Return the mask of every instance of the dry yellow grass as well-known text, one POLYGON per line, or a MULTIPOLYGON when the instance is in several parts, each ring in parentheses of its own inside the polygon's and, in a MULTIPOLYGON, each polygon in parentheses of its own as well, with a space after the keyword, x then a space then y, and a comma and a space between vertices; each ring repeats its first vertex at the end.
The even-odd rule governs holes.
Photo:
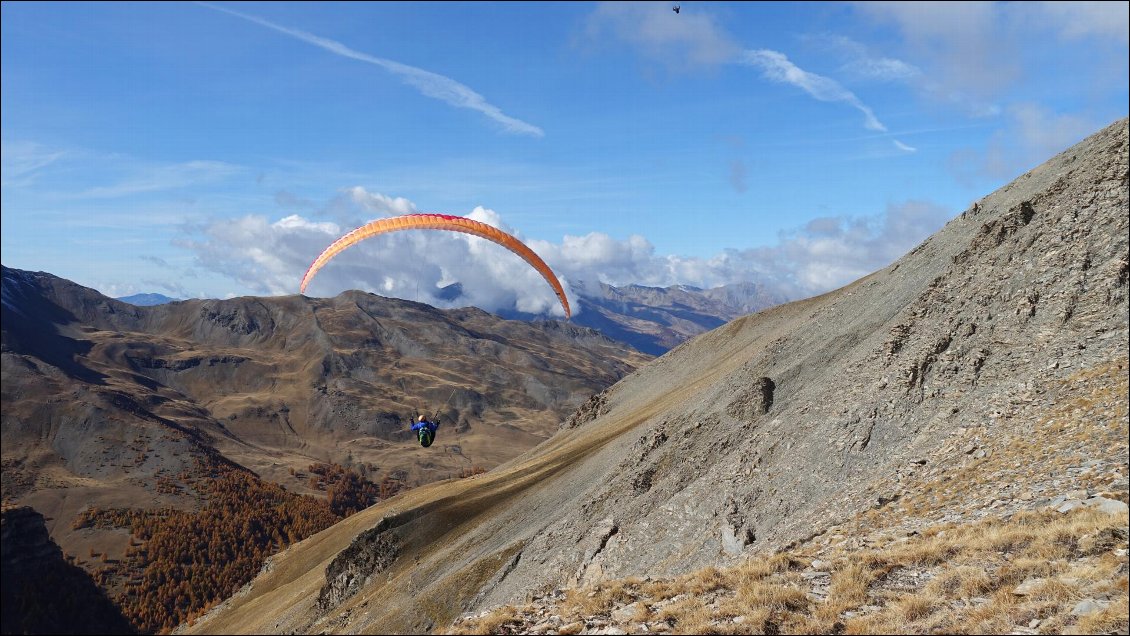
POLYGON ((868 598, 868 588, 877 575, 872 569, 858 562, 852 562, 832 573, 831 582, 828 601, 846 609, 858 606, 866 602, 868 598))
MULTIPOLYGON (((929 528, 907 541, 876 540, 871 549, 837 549, 821 557, 829 563, 830 579, 825 597, 810 596, 810 583, 797 573, 811 561, 803 554, 783 552, 726 569, 709 568, 670 580, 644 582, 637 579, 606 582, 592 588, 571 589, 550 611, 568 624, 598 616, 607 618, 613 611, 635 601, 637 609, 620 627, 634 632, 640 623, 665 623, 674 633, 844 633, 848 634, 1007 633, 1038 619, 1041 632, 1107 632, 1127 629, 1127 576, 1121 573, 1127 565, 1124 538, 1130 519, 1126 513, 1113 515, 1085 507, 1065 515, 1052 511, 1021 513, 1007 520, 991 519, 964 525, 929 528), (1081 618, 1071 614, 1079 599, 1115 596, 1102 611, 1081 618), (890 587, 901 574, 909 572, 922 583, 912 588, 890 587), (1023 593, 1017 592, 1020 583, 1027 583, 1023 593), (1049 562, 1048 554, 1062 555, 1049 562)), ((509 633, 509 615, 498 611, 461 624, 459 633, 509 633)))
POLYGON ((678 633, 699 633, 708 626, 714 614, 703 602, 701 598, 693 596, 689 596, 664 607, 658 614, 658 619, 669 624, 678 633))
POLYGON ((515 623, 519 621, 518 613, 515 607, 511 606, 503 606, 493 610, 481 618, 474 632, 455 631, 452 633, 502 633, 502 628, 507 625, 515 623))

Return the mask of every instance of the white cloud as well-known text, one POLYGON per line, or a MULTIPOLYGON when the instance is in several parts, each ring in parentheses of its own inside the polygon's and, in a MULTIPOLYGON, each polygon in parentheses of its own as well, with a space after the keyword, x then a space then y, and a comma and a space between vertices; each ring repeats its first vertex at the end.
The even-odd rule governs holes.
MULTIPOLYGON (((923 59, 933 59, 932 73, 928 74, 916 65, 900 59, 873 54, 867 46, 845 36, 824 34, 804 36, 806 41, 843 59, 840 70, 848 79, 859 82, 876 82, 903 83, 918 91, 928 100, 943 103, 962 112, 971 117, 992 117, 1000 114, 1000 107, 983 97, 975 97, 960 81, 947 80, 948 73, 943 69, 945 60, 950 60, 954 56, 934 55, 933 49, 924 42, 925 37, 921 36, 908 47, 919 55, 927 54, 923 59)), ((864 12, 887 21, 898 21, 884 12, 864 12)), ((966 58, 956 57, 957 64, 972 63, 966 58)), ((900 15, 913 16, 918 15, 912 11, 900 15)), ((945 41, 939 46, 948 46, 951 42, 945 41)), ((927 17, 934 15, 928 12, 927 17)))
POLYGON ((898 140, 892 140, 892 141, 896 148, 903 151, 908 153, 912 153, 917 152, 917 148, 908 145, 898 140))
POLYGON ((486 101, 484 97, 465 85, 445 76, 412 66, 366 54, 352 49, 339 42, 302 31, 282 26, 258 17, 199 1, 201 6, 229 14, 260 25, 329 51, 340 56, 368 63, 382 68, 398 76, 406 83, 414 87, 424 95, 447 103, 453 106, 477 111, 502 125, 504 130, 511 133, 542 137, 544 133, 541 128, 504 114, 499 108, 486 101))
POLYGON ((865 58, 848 63, 845 67, 845 71, 858 77, 881 81, 903 81, 912 79, 921 75, 921 71, 915 67, 899 60, 888 58, 865 58))
MULTIPOLYGON (((996 116, 1004 110, 994 103, 1011 93, 1014 86, 1028 75, 1042 75, 1042 69, 1025 67, 1028 51, 1050 37, 1076 41, 1087 40, 1086 46, 1101 45, 1105 41, 1116 45, 1107 49, 1107 53, 1125 74, 1126 45, 1130 37, 1130 12, 1126 2, 995 2, 856 2, 860 15, 897 28, 909 53, 927 65, 918 84, 930 98, 956 106, 973 116, 996 116)), ((1094 74, 1096 83, 1109 84, 1109 70, 1097 68, 1078 68, 1078 74, 1094 74)))
MULTIPOLYGON (((565 235, 560 242, 524 240, 558 275, 576 311, 575 290, 597 281, 615 285, 639 284, 653 286, 684 284, 705 288, 752 280, 793 299, 828 291, 887 265, 938 229, 951 214, 939 207, 925 202, 907 202, 873 218, 825 217, 781 236, 777 245, 745 250, 728 250, 711 258, 656 254, 654 246, 640 234, 620 239, 596 231, 582 236, 565 235)), ((390 233, 362 241, 343 252, 317 274, 307 291, 312 295, 331 296, 352 288, 442 306, 474 305, 489 310, 517 309, 525 312, 564 315, 551 288, 533 268, 504 248, 479 238, 455 232, 423 231, 390 233), (464 296, 451 303, 439 298, 440 288, 455 282, 462 283, 464 296)), ((292 215, 273 222, 264 217, 252 215, 237 219, 216 221, 200 229, 197 236, 179 243, 196 253, 196 266, 233 279, 258 295, 296 294, 302 274, 320 252, 349 228, 292 215)), ((466 215, 522 238, 520 233, 508 227, 496 211, 479 206, 466 215)), ((354 188, 350 192, 359 200, 398 200, 354 188)))
MULTIPOLYGON (((854 94, 832 79, 800 69, 782 53, 770 50, 744 50, 726 30, 717 24, 712 16, 703 11, 674 13, 667 2, 605 2, 588 19, 587 34, 589 43, 601 41, 607 32, 631 45, 645 57, 658 60, 676 68, 733 63, 740 63, 760 68, 765 77, 773 81, 794 85, 819 101, 847 103, 864 114, 864 126, 870 130, 887 131, 871 109, 854 94)), ((867 57, 852 41, 842 38, 841 46, 855 45, 859 72, 892 79, 897 75, 913 75, 919 72, 915 67, 895 59, 867 57)))
POLYGON ((1073 115, 1054 115, 1043 108, 1034 104, 1018 104, 1010 110, 1019 130, 1021 140, 1025 145, 1040 152, 1040 156, 1050 157, 1076 143, 1092 132, 1098 129, 1098 125, 1073 115))
POLYGON ((1054 113, 1036 104, 1021 102, 1006 111, 1000 128, 991 136, 983 149, 968 148, 956 151, 948 158, 949 168, 954 177, 966 185, 972 187, 981 185, 985 178, 1000 180, 1015 178, 1078 142, 1099 128, 1102 124, 1080 116, 1054 113))
POLYGON ((605 2, 599 4, 595 12, 588 19, 586 32, 588 45, 597 44, 604 40, 607 32, 637 48, 646 56, 676 68, 718 64, 732 61, 741 49, 708 13, 684 11, 676 15, 668 2, 605 2))
POLYGON ((349 195, 353 202, 359 205, 367 211, 380 217, 395 216, 414 213, 418 211, 414 203, 402 197, 389 197, 380 193, 370 193, 364 188, 357 185, 348 190, 349 195))
POLYGON ((298 215, 289 215, 271 225, 275 228, 286 230, 306 231, 308 230, 333 235, 339 234, 341 231, 338 225, 332 222, 313 222, 305 219, 298 215))
POLYGON ((1006 85, 1019 76, 1020 68, 1016 57, 1010 54, 1012 44, 1008 41, 1011 37, 1002 21, 1002 12, 991 2, 927 3, 862 2, 855 5, 863 15, 884 23, 893 24, 901 33, 905 42, 917 59, 934 61, 926 71, 931 81, 939 85, 935 92, 940 95, 970 95, 973 100, 991 99, 1003 92, 1006 85))
MULTIPOLYGON (((438 299, 439 286, 461 281, 466 295, 457 305, 474 305, 490 309, 517 307, 524 311, 564 315, 553 292, 536 270, 501 246, 458 232, 394 232, 369 239, 346 249, 314 277, 307 292, 313 295, 334 295, 348 289, 358 289, 442 306, 451 305, 438 299)), ((331 222, 315 222, 294 214, 273 222, 257 214, 235 219, 214 221, 178 244, 195 252, 197 266, 233 279, 258 295, 298 294, 299 281, 308 266, 323 249, 354 226, 341 226, 331 222)), ((347 191, 358 215, 371 215, 375 206, 415 210, 414 203, 353 187, 347 191)), ((479 207, 467 216, 494 226, 503 225, 496 212, 479 207)))
POLYGON ((834 80, 823 76, 808 72, 796 66, 783 53, 763 49, 746 51, 741 59, 745 63, 760 68, 766 78, 777 82, 790 84, 803 90, 817 100, 828 102, 843 102, 861 111, 865 115, 864 127, 877 131, 886 131, 886 127, 878 120, 870 109, 858 97, 834 80))
POLYGON ((1125 45, 1130 43, 1130 9, 1126 2, 1104 2, 1074 0, 1065 2, 1046 2, 1036 3, 1043 12, 1048 23, 1059 30, 1062 36, 1069 39, 1077 39, 1093 37, 1109 38, 1125 45))
POLYGON ((794 298, 818 294, 844 285, 890 264, 942 227, 953 213, 932 203, 920 201, 909 201, 903 204, 889 206, 885 214, 873 217, 826 217, 813 220, 800 229, 781 235, 778 245, 733 252, 731 260, 745 265, 737 268, 758 271, 779 289, 794 298))
POLYGON ((847 37, 838 35, 823 35, 819 36, 807 36, 805 39, 831 50, 846 59, 840 70, 851 77, 861 80, 888 82, 909 81, 922 76, 922 71, 912 64, 898 59, 874 55, 866 46, 847 37))

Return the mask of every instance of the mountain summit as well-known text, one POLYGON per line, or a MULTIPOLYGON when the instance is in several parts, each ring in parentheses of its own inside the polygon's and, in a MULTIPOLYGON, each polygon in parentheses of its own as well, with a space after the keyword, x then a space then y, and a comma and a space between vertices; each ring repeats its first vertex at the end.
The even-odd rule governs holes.
POLYGON ((1047 422, 1066 416, 1065 405, 1106 390, 1072 442, 1104 471, 1121 469, 1126 457, 1125 385, 1127 381, 1128 277, 1127 121, 1122 119, 984 198, 891 266, 830 293, 741 318, 693 339, 643 367, 589 402, 560 433, 530 452, 476 478, 428 485, 374 506, 282 553, 252 584, 188 631, 218 633, 446 631, 460 615, 573 586, 626 576, 669 577, 707 566, 735 564, 806 540, 874 508, 941 522, 949 512, 942 491, 909 490, 915 470, 957 486, 973 502, 1007 499, 1017 507, 1047 505, 1044 492, 1077 483, 1073 473, 1017 440, 1043 433, 1047 422), (983 468, 985 481, 960 483, 983 468), (920 507, 893 506, 902 498, 920 507))

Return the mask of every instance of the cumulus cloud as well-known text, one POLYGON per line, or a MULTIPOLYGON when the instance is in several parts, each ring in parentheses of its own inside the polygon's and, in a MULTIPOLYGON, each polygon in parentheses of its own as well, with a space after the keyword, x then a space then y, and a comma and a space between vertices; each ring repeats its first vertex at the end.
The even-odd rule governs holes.
POLYGON ((379 217, 405 215, 419 212, 414 203, 403 197, 390 197, 380 193, 371 193, 358 185, 349 189, 348 193, 351 200, 366 211, 379 217))
MULTIPOLYGON (((313 278, 307 293, 316 296, 331 296, 352 288, 442 306, 476 305, 487 309, 514 308, 532 313, 563 314, 554 293, 538 273, 517 256, 493 243, 460 233, 423 231, 390 233, 363 241, 345 250, 313 278), (440 299, 441 288, 456 282, 462 283, 465 295, 453 303, 440 299)), ((318 254, 341 235, 368 220, 416 211, 414 203, 353 187, 345 192, 357 219, 344 226, 331 221, 314 221, 295 214, 273 221, 259 214, 228 220, 217 220, 198 229, 193 235, 179 243, 195 253, 197 266, 229 277, 258 295, 296 294, 303 273, 318 254)), ((478 207, 466 216, 510 231, 494 211, 478 207)))
MULTIPOLYGON (((926 202, 907 202, 875 217, 825 217, 782 235, 776 245, 744 250, 728 250, 710 258, 657 254, 654 246, 641 234, 618 239, 602 232, 564 236, 560 241, 524 240, 556 272, 576 310, 576 296, 590 284, 666 286, 680 284, 706 288, 753 280, 788 298, 801 298, 833 289, 887 265, 938 229, 951 216, 946 210, 926 202)), ((537 272, 516 255, 489 241, 455 232, 417 231, 388 233, 359 243, 342 252, 314 278, 307 292, 314 296, 332 296, 351 288, 445 307, 474 305, 490 311, 513 310, 561 317, 563 313, 553 292, 537 272), (446 300, 442 288, 460 282, 464 295, 446 300)), ((353 227, 291 215, 274 221, 257 214, 236 219, 218 220, 202 227, 180 244, 195 252, 198 267, 223 275, 260 295, 294 294, 307 267, 324 248, 353 227)), ((356 188, 347 191, 359 215, 369 214, 363 205, 374 202, 415 211, 412 202, 356 188)), ((479 206, 465 215, 522 238, 521 233, 508 226, 496 211, 479 206)))
POLYGON ((765 277, 775 283, 777 289, 794 298, 817 294, 837 288, 890 264, 942 227, 952 215, 950 211, 929 202, 911 201, 902 204, 889 206, 884 214, 871 217, 827 217, 814 219, 801 228, 782 234, 777 245, 727 253, 733 267, 758 271, 765 277))
POLYGON ((282 26, 261 18, 226 8, 202 2, 197 3, 202 6, 244 19, 344 57, 372 64, 398 76, 401 80, 420 91, 423 95, 445 102, 453 106, 477 111, 500 124, 504 130, 511 133, 542 137, 544 133, 541 128, 507 115, 469 87, 448 77, 429 71, 390 60, 377 57, 354 50, 339 42, 296 29, 282 26))
POLYGON ((760 68, 767 79, 796 86, 818 100, 828 102, 840 102, 848 104, 864 114, 864 126, 870 130, 886 131, 886 127, 877 119, 871 109, 867 106, 853 93, 832 79, 806 71, 796 66, 783 53, 763 49, 746 51, 741 59, 744 63, 760 68))

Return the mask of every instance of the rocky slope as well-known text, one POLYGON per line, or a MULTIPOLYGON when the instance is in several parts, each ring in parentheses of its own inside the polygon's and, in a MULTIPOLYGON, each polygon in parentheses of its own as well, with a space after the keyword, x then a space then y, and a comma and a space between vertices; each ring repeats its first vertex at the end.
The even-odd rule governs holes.
POLYGON ((1011 418, 1024 424, 1003 430, 979 426, 954 429, 945 445, 902 466, 886 479, 895 496, 877 499, 872 507, 809 538, 727 568, 710 567, 674 577, 630 577, 532 595, 527 602, 490 608, 456 621, 453 633, 604 634, 645 633, 1126 633, 1128 626, 1128 478, 1127 449, 1130 366, 1124 361, 1033 386, 1039 399, 1023 396, 1011 418))
MULTIPOLYGON (((191 630, 204 632, 371 631, 386 633, 446 630, 459 615, 569 587, 629 576, 674 577, 708 566, 730 566, 809 540, 874 508, 905 499, 907 470, 932 469, 955 452, 950 446, 970 432, 973 457, 1023 432, 1078 397, 1076 377, 1102 377, 1111 396, 1126 376, 1128 324, 1128 123, 1123 119, 984 198, 893 265, 832 293, 744 317, 687 342, 629 376, 587 405, 586 414, 524 456, 474 479, 428 485, 369 509, 273 558, 271 569, 191 630)), ((1126 459, 1126 438, 1101 435, 1082 439, 1084 454, 1126 459)), ((1125 410, 1085 423, 1098 431, 1125 431, 1125 410)), ((1010 484, 990 470, 981 488, 998 493, 1010 484)), ((941 490, 922 504, 946 515, 941 490)), ((1025 462, 1042 451, 1033 447, 1013 461, 1025 462)), ((1067 484, 1070 465, 1054 476, 1067 484)))

